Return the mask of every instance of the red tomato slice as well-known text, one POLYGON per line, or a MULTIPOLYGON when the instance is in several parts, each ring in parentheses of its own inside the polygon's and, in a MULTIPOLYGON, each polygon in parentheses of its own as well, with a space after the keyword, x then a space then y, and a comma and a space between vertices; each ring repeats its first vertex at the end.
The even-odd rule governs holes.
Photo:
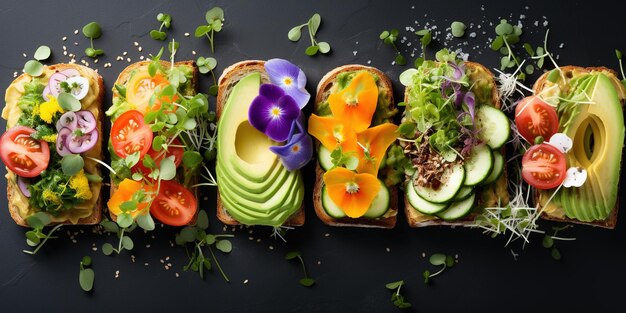
POLYGON ((32 138, 31 134, 36 133, 34 129, 24 126, 20 126, 9 129, 0 139, 0 157, 6 166, 17 175, 28 178, 37 176, 48 167, 50 156, 49 146, 45 141, 32 138))
POLYGON ((153 134, 149 126, 144 121, 144 117, 141 112, 134 110, 130 110, 119 116, 112 126, 110 136, 113 147, 115 152, 118 156, 123 158, 138 151, 140 152, 140 157, 146 154, 152 145, 153 134))
MULTIPOLYGON (((177 168, 181 164, 184 151, 185 150, 181 147, 182 145, 181 141, 177 138, 172 141, 167 151, 163 150, 159 151, 155 151, 151 147, 147 153, 154 160, 156 164, 156 168, 159 168, 161 160, 163 160, 165 157, 174 156, 174 162, 177 168)), ((141 159, 134 168, 135 169, 141 171, 145 175, 149 175, 152 170, 144 166, 141 159)))
POLYGON ((150 99, 157 89, 161 90, 170 84, 165 76, 158 72, 155 76, 150 76, 147 70, 140 72, 133 75, 127 85, 126 98, 129 103, 135 106, 135 109, 144 114, 150 111, 158 110, 163 101, 171 103, 177 100, 179 96, 156 98, 152 106, 149 103, 150 99))
POLYGON ((564 153, 554 146, 544 143, 545 144, 535 145, 526 151, 522 160, 522 177, 528 184, 538 189, 550 189, 558 187, 563 181, 566 175, 566 162, 564 153))
POLYGON ((180 226, 187 225, 193 218, 197 210, 197 202, 195 196, 186 188, 177 182, 171 181, 161 181, 159 194, 157 196, 154 200, 150 208, 150 213, 157 219, 166 225, 175 226, 180 226))
POLYGON ((531 96, 523 99, 516 105, 515 122, 520 133, 526 140, 532 144, 537 136, 542 136, 546 141, 550 139, 550 137, 558 131, 558 117, 555 109, 540 98, 536 96, 531 96))

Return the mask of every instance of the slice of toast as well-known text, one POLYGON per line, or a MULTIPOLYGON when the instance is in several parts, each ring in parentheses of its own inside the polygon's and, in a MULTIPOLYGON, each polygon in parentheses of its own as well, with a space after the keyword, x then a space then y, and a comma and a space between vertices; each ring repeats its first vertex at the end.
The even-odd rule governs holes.
MULTIPOLYGON (((498 180, 492 184, 484 187, 477 187, 477 198, 474 211, 464 218, 453 221, 446 221, 434 216, 427 215, 420 212, 410 204, 406 195, 404 196, 405 212, 409 226, 414 227, 436 226, 439 225, 445 226, 468 225, 473 225, 475 217, 479 214, 475 211, 481 208, 506 205, 509 200, 509 196, 507 186, 507 172, 505 167, 502 174, 498 180), (485 187, 491 186, 490 189, 485 187)), ((481 79, 489 79, 492 85, 492 102, 495 108, 501 108, 501 105, 493 74, 485 67, 478 63, 465 61, 464 63, 467 70, 483 73, 481 79)), ((409 89, 405 89, 405 101, 408 101, 409 89)), ((503 147, 500 151, 506 161, 505 147, 503 147)))
MULTIPOLYGON (((131 77, 133 71, 140 69, 149 65, 151 61, 140 61, 127 66, 118 76, 114 84, 114 85, 119 85, 126 86, 131 77)), ((180 61, 173 64, 176 66, 187 66, 192 68, 191 86, 195 93, 198 91, 198 83, 199 73, 194 61, 180 61)), ((110 185, 110 194, 113 194, 116 190, 117 186, 111 178, 110 185)), ((112 90, 113 94, 112 98, 114 99, 121 96, 117 88, 113 87, 112 90)), ((161 65, 164 67, 170 67, 172 63, 161 60, 161 65)), ((190 224, 194 224, 196 219, 198 210, 197 210, 195 215, 190 224)), ((109 213, 111 220, 116 221, 116 216, 109 213)), ((194 194, 197 200, 198 198, 198 193, 196 188, 194 194)))
MULTIPOLYGON (((313 199, 315 211, 318 218, 328 225, 333 226, 363 227, 366 228, 394 228, 397 220, 398 204, 398 188, 394 186, 389 187, 390 193, 390 207, 387 213, 381 218, 364 218, 366 217, 354 218, 347 217, 339 218, 335 218, 327 214, 323 207, 321 199, 322 195, 322 189, 324 185, 323 176, 325 172, 321 167, 318 161, 316 164, 316 177, 313 194, 313 199)), ((339 74, 347 72, 362 71, 367 71, 378 77, 378 88, 387 90, 388 102, 390 111, 395 109, 395 103, 393 97, 393 90, 391 82, 385 74, 376 68, 354 64, 335 68, 326 74, 320 81, 317 88, 315 111, 317 114, 318 104, 325 101, 333 91, 335 92, 336 79, 339 74)), ((319 146, 318 142, 315 146, 319 146)))
MULTIPOLYGON (((259 72, 261 75, 261 83, 269 83, 270 81, 264 67, 265 61, 257 60, 248 60, 235 63, 224 70, 218 81, 218 92, 216 108, 216 115, 219 120, 224 106, 226 103, 233 87, 244 77, 253 72, 259 72)), ((240 223, 229 214, 223 203, 220 199, 219 187, 218 185, 217 202, 217 216, 220 221, 227 225, 240 225, 240 223)), ((301 226, 305 223, 304 202, 299 209, 288 218, 284 225, 287 226, 301 226)))
MULTIPOLYGON (((590 67, 568 66, 559 67, 565 77, 572 77, 572 73, 579 72, 586 73, 597 72, 601 72, 607 75, 612 81, 617 90, 623 106, 626 101, 626 89, 617 76, 616 72, 605 67, 590 67)), ((581 224, 588 225, 610 229, 614 229, 617 223, 617 219, 619 206, 619 195, 615 206, 607 218, 603 220, 599 220, 591 222, 586 222, 566 217, 564 214, 552 215, 546 212, 542 212, 541 216, 543 219, 555 221, 581 224)), ((548 76, 550 72, 547 72, 540 76, 533 86, 534 94, 539 94, 546 86, 548 76)), ((535 202, 541 210, 540 192, 534 192, 534 198, 535 202)))
MULTIPOLYGON (((102 147, 102 124, 103 118, 102 105, 105 92, 102 77, 94 70, 87 67, 75 64, 56 64, 44 67, 44 74, 38 77, 45 85, 53 73, 69 69, 74 69, 79 71, 80 75, 86 78, 90 81, 90 94, 81 101, 83 108, 92 111, 96 118, 98 131, 100 135, 94 147, 81 155, 101 159, 103 158, 102 147)), ((20 93, 24 92, 24 85, 32 81, 32 77, 25 73, 15 79, 7 89, 5 100, 6 105, 3 111, 2 117, 7 119, 7 128, 12 128, 22 112, 16 103, 20 93)), ((28 226, 26 222, 27 216, 20 215, 20 206, 28 206, 28 198, 23 195, 17 184, 17 176, 7 168, 7 198, 9 211, 11 216, 18 225, 23 226, 28 226)), ((101 221, 102 211, 102 200, 100 196, 101 187, 102 183, 91 183, 93 199, 86 202, 85 206, 92 207, 92 213, 88 216, 78 219, 75 224, 68 220, 63 220, 53 217, 51 224, 84 225, 92 225, 97 224, 101 221)), ((95 170, 92 174, 100 175, 99 166, 93 161, 86 159, 85 163, 94 165, 95 170)), ((56 152, 51 150, 51 154, 56 152)))

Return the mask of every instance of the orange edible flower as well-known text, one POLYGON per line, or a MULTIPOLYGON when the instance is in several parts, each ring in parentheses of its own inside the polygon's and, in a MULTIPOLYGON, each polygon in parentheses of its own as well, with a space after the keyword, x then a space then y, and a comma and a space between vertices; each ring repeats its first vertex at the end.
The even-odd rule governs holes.
POLYGON ((355 151, 357 147, 356 140, 356 136, 355 132, 339 119, 332 117, 322 117, 312 114, 309 119, 309 123, 308 132, 320 141, 323 146, 332 152, 339 144, 342 148, 342 152, 355 151))
POLYGON ((345 168, 337 167, 325 173, 323 177, 329 195, 333 202, 345 212, 348 217, 357 218, 363 216, 367 211, 376 197, 381 187, 380 183, 376 176, 368 173, 358 174, 345 168))
MULTIPOLYGON (((121 204, 128 201, 131 201, 134 194, 138 191, 142 189, 147 192, 149 188, 142 183, 129 179, 124 179, 117 187, 115 191, 111 196, 107 204, 110 213, 117 216, 123 213, 120 207, 121 204)), ((137 209, 133 211, 129 212, 133 218, 142 213, 147 206, 148 202, 141 202, 137 205, 137 209)))
POLYGON ((357 149, 357 155, 359 162, 356 169, 358 173, 369 173, 373 175, 377 175, 380 164, 388 148, 396 139, 396 133, 398 126, 391 123, 385 123, 380 125, 367 129, 357 134, 357 139, 359 146, 357 149))
POLYGON ((363 70, 355 76, 347 87, 337 93, 331 94, 328 99, 331 111, 334 117, 344 122, 357 132, 363 131, 369 127, 376 108, 378 96, 378 88, 372 74, 363 70))

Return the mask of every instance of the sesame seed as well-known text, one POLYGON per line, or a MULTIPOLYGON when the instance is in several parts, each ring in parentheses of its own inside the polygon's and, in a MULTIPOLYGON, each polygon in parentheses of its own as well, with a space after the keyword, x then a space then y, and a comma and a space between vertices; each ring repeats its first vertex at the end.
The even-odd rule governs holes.
POLYGON ((392 251, 390 249, 390 248, 387 247, 386 250, 388 252, 392 251))
POLYGON ((255 239, 253 237, 249 237, 247 238, 251 241, 255 239))
POLYGON ((131 58, 128 58, 126 59, 129 64, 131 62, 131 58))
POLYGON ((14 78, 18 76, 18 72, 14 72, 13 75, 14 78))
POLYGON ((135 45, 133 46, 139 46, 139 43, 135 41, 133 44, 135 45))
POLYGON ((78 46, 78 42, 74 42, 74 45, 77 46, 78 46))
POLYGON ((75 36, 76 35, 80 32, 76 29, 75 31, 74 31, 75 36))
POLYGON ((160 263, 164 264, 166 262, 162 259, 160 259, 160 263))
POLYGON ((23 57, 26 58, 27 58, 27 57, 26 53, 23 53, 23 57))
POLYGON ((321 265, 321 261, 318 260, 317 263, 319 265, 321 265))
POLYGON ((143 266, 149 266, 149 263, 147 262, 143 264, 145 265, 143 266))
POLYGON ((144 60, 144 56, 140 56, 139 58, 140 60, 144 60))
POLYGON ((324 237, 325 236, 326 237, 330 237, 330 234, 329 233, 325 233, 324 237))
POLYGON ((122 55, 125 56, 127 55, 127 53, 125 50, 122 55))
POLYGON ((196 51, 194 49, 192 52, 192 55, 196 55, 196 51))
POLYGON ((178 272, 176 272, 175 275, 175 277, 179 278, 178 277, 180 276, 178 272))
POLYGON ((270 245, 269 248, 270 250, 274 250, 274 247, 270 245))
POLYGON ((64 45, 62 46, 63 50, 67 50, 67 47, 64 45))
POLYGON ((242 282, 245 284, 246 284, 250 281, 247 279, 242 282))
POLYGON ((98 59, 96 59, 95 58, 94 63, 98 63, 98 59))
POLYGON ((140 52, 144 49, 141 47, 142 46, 138 47, 138 51, 140 52))
POLYGON ((62 39, 62 41, 66 41, 67 39, 67 38, 65 35, 62 39))

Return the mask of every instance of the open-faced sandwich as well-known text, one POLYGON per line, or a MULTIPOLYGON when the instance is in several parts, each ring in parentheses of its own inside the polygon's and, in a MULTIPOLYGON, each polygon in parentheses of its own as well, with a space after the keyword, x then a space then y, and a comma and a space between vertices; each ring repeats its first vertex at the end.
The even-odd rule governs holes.
POLYGON ((508 140, 510 132, 509 120, 501 110, 495 82, 492 73, 482 65, 457 59, 456 55, 444 49, 438 52, 435 60, 424 61, 418 68, 405 71, 399 79, 406 86, 405 99, 405 109, 400 128, 400 140, 409 165, 406 169, 405 210, 409 224, 413 227, 440 225, 472 224, 476 214, 488 207, 502 207, 508 203, 508 196, 505 169, 504 145, 508 140))
POLYGON ((7 195, 10 214, 17 224, 26 226, 29 217, 39 212, 46 212, 54 224, 98 224, 101 218, 101 205, 100 201, 101 179, 98 161, 102 158, 101 139, 101 112, 104 92, 102 77, 92 69, 74 64, 57 64, 44 67, 43 73, 36 78, 25 73, 16 78, 8 88, 5 97, 6 105, 2 112, 2 117, 7 120, 7 130, 0 139, 1 157, 7 169, 7 195))
POLYGON ((536 202, 542 213, 542 217, 552 220, 578 223, 614 229, 617 219, 618 203, 617 203, 622 151, 625 133, 623 113, 623 103, 626 98, 626 89, 612 70, 605 68, 587 68, 572 66, 564 66, 546 73, 537 80, 534 86, 535 95, 524 99, 517 104, 515 120, 520 133, 529 143, 537 143, 528 149, 522 160, 522 176, 535 190, 536 202), (536 138, 540 136, 546 143, 539 144, 536 138))
POLYGON ((335 69, 326 74, 318 85, 314 113, 309 120, 309 133, 318 139, 316 144, 318 160, 316 168, 316 179, 314 189, 314 205, 316 214, 324 223, 334 226, 342 226, 394 228, 397 218, 397 188, 394 187, 393 170, 386 157, 388 149, 397 139, 397 128, 392 119, 396 112, 391 82, 384 73, 375 68, 359 65, 346 65, 335 69))
POLYGON ((176 62, 159 61, 160 54, 150 60, 132 64, 121 72, 113 87, 113 104, 105 114, 111 118, 112 124, 109 145, 112 167, 115 172, 111 174, 111 195, 108 205, 109 213, 119 222, 122 217, 126 225, 135 218, 149 214, 165 224, 175 226, 180 226, 192 223, 197 213, 197 198, 193 188, 197 181, 197 175, 203 158, 200 154, 208 124, 208 102, 205 94, 197 94, 197 68, 192 61, 176 62))
POLYGON ((216 168, 218 187, 217 217, 224 223, 230 225, 243 224, 247 225, 284 226, 301 226, 305 220, 303 207, 304 185, 300 169, 310 160, 312 153, 312 139, 306 132, 304 116, 301 110, 309 101, 310 95, 305 89, 306 78, 303 72, 295 65, 283 59, 274 59, 266 61, 245 61, 237 63, 225 69, 219 80, 219 88, 217 101, 218 131, 216 168))

